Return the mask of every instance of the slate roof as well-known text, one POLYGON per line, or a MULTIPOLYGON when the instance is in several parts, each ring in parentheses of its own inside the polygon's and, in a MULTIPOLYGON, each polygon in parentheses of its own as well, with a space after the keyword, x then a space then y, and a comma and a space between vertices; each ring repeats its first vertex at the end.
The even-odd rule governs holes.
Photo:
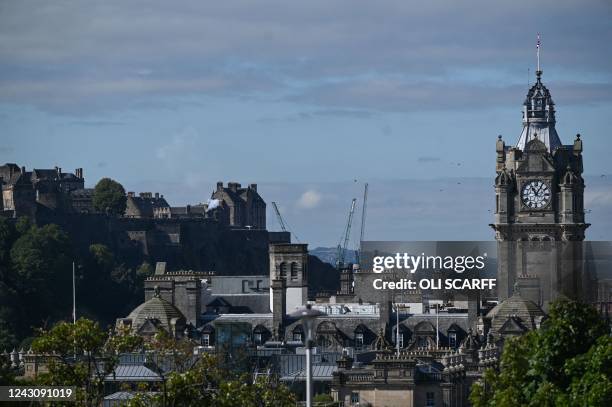
POLYGON ((71 197, 79 199, 92 199, 94 190, 93 188, 84 188, 82 189, 77 189, 70 191, 70 193, 71 197))
POLYGON ((185 319, 181 311, 169 302, 163 299, 156 293, 153 297, 136 308, 129 314, 127 318, 132 320, 132 326, 137 328, 137 329, 143 325, 147 319, 157 319, 166 330, 171 331, 171 320, 174 318, 185 319))
MULTIPOLYGON (((339 369, 336 365, 312 365, 312 374, 313 380, 320 381, 331 381, 333 377, 333 373, 339 369)), ((306 380, 305 369, 299 369, 301 370, 292 373, 292 374, 281 377, 281 380, 286 381, 297 380, 301 381, 306 380)))
POLYGON ((57 170, 53 169, 33 169, 32 173, 32 177, 38 180, 53 180, 57 179, 57 170))
POLYGON ((247 314, 251 313, 258 314, 269 313, 270 311, 269 299, 270 299, 269 293, 263 293, 261 294, 246 294, 228 295, 212 296, 213 300, 206 305, 213 307, 218 306, 229 307, 229 313, 234 314, 247 314))
POLYGON ((495 332, 499 332, 502 327, 510 317, 519 319, 520 323, 528 329, 536 329, 535 318, 545 316, 544 311, 537 305, 531 301, 521 297, 516 289, 513 295, 494 307, 486 316, 486 318, 491 320, 491 329, 495 332))
POLYGON ((518 141, 516 147, 524 151, 528 142, 536 138, 546 145, 548 151, 551 152, 562 145, 562 143, 555 129, 555 114, 554 103, 549 91, 541 82, 541 77, 542 71, 537 71, 537 82, 529 89, 524 105, 524 111, 527 117, 523 117, 523 129, 518 141))
POLYGON ((111 373, 105 377, 105 381, 112 382, 117 382, 128 381, 132 382, 137 381, 137 382, 152 381, 162 381, 162 377, 156 372, 144 365, 126 364, 121 364, 115 367, 113 374, 111 373))
MULTIPOLYGON (((282 381, 305 380, 306 359, 304 354, 281 354, 275 356, 275 362, 278 367, 280 376, 282 381)), ((313 378, 318 381, 331 381, 333 376, 333 372, 337 371, 337 367, 336 362, 340 354, 331 352, 323 352, 325 353, 313 355, 313 378)))

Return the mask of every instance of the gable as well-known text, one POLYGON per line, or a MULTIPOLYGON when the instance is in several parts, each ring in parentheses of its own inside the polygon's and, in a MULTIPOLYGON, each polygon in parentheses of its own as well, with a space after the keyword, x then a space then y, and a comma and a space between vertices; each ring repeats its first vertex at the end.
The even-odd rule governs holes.
POLYGON ((519 318, 515 317, 509 317, 500 328, 500 334, 522 334, 528 331, 528 328, 523 325, 519 318))

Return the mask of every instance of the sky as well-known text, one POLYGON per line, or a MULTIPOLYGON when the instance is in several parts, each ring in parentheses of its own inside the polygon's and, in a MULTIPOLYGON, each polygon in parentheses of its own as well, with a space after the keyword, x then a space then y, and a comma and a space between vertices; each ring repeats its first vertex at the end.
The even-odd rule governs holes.
MULTIPOLYGON (((536 34, 541 32, 543 80, 551 92, 557 108, 557 129, 563 142, 570 144, 578 132, 584 140, 585 172, 588 176, 586 195, 593 239, 612 239, 612 168, 609 130, 612 126, 612 5, 608 0, 482 1, 256 1, 64 1, 0 1, 0 162, 15 162, 28 168, 83 167, 88 187, 104 176, 119 180, 127 190, 161 192, 173 206, 206 201, 218 180, 258 184, 266 202, 277 201, 296 234, 313 246, 335 246, 342 233, 352 197, 361 198, 364 181, 371 187, 366 237, 382 240, 484 240, 494 238, 490 228, 496 139, 500 133, 509 145, 517 141, 521 128, 521 106, 530 83, 534 83, 536 34)), ((278 227, 269 204, 269 229, 278 227)))

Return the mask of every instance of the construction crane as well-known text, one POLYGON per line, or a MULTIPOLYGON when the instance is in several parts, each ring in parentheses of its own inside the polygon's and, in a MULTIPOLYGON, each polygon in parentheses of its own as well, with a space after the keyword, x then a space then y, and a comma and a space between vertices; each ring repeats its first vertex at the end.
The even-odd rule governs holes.
POLYGON ((276 202, 272 202, 273 207, 277 217, 277 219, 282 231, 286 233, 287 229, 284 221, 277 206, 277 204, 276 202))
POLYGON ((358 243, 358 247, 356 259, 356 263, 359 265, 362 257, 361 241, 362 242, 364 238, 365 226, 367 210, 368 184, 366 182, 364 188, 364 193, 362 207, 361 223, 360 238, 358 243))
POLYGON ((338 269, 342 269, 344 265, 347 247, 350 239, 350 232, 357 199, 353 198, 350 209, 347 224, 344 233, 343 237, 338 245, 337 250, 337 260, 336 265, 338 269))
POLYGON ((300 240, 297 235, 289 230, 289 226, 286 222, 282 217, 279 210, 276 202, 272 202, 273 207, 279 224, 283 232, 290 232, 299 244, 300 240))

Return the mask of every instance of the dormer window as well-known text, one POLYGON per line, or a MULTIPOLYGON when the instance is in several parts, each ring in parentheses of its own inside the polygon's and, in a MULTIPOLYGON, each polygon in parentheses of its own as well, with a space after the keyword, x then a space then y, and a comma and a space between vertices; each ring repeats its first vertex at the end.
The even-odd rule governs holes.
POLYGON ((454 332, 452 332, 448 334, 449 343, 449 347, 454 348, 458 347, 457 346, 457 334, 454 332))
POLYGON ((364 343, 364 337, 363 333, 356 333, 355 336, 355 347, 359 348, 363 347, 364 343))

